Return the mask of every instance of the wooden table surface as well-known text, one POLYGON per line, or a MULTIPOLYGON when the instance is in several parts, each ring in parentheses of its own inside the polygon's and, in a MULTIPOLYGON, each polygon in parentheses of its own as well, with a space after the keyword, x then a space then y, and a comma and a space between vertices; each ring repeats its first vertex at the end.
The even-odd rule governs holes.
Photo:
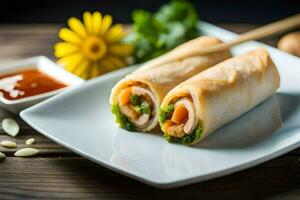
MULTIPOLYGON (((111 171, 73 153, 36 132, 17 117, 3 110, 0 110, 0 120, 6 117, 12 117, 18 120, 21 126, 21 130, 18 136, 14 139, 20 147, 24 147, 25 140, 32 137, 36 139, 34 146, 40 150, 40 155, 30 158, 18 158, 13 156, 14 151, 0 147, 0 151, 5 153, 8 157, 0 162, 0 199, 41 199, 45 198, 96 199, 100 198, 109 199, 185 199, 189 198, 194 199, 300 199, 300 150, 295 150, 285 155, 250 169, 220 178, 175 189, 157 189, 111 171)), ((53 59, 53 44, 58 40, 56 35, 59 25, 0 25, 0 63, 38 55, 46 55, 53 59)), ((220 24, 225 28, 240 33, 253 28, 253 25, 237 24, 220 24)), ((1 128, 0 141, 11 138, 3 133, 1 128)), ((276 44, 277 38, 263 41, 272 45, 276 44)))

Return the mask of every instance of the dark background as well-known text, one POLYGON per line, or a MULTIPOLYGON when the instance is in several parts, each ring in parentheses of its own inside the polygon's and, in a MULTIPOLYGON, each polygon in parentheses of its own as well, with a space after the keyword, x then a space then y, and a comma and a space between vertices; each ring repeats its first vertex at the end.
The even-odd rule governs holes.
MULTIPOLYGON (((1 1, 0 10, 0 23, 64 23, 71 16, 81 17, 83 11, 94 11, 98 10, 105 14, 111 14, 114 18, 116 22, 131 22, 131 12, 135 9, 139 8, 154 11, 164 3, 169 2, 166 0, 90 0, 43 0, 38 1, 28 0, 11 0, 7 1, 1 1)), ((191 1, 196 7, 202 20, 216 23, 252 23, 261 24, 280 19, 300 12, 300 0, 223 0, 197 0, 199 1, 191 0, 191 1)))

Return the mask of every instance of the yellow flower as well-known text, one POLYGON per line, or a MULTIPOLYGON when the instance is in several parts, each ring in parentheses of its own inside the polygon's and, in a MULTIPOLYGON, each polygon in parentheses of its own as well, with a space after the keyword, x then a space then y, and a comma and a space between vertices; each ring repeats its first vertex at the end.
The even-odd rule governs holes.
POLYGON ((100 12, 91 13, 86 11, 83 15, 83 23, 78 19, 73 17, 68 20, 68 25, 71 29, 65 28, 60 29, 58 36, 64 41, 56 44, 54 48, 54 54, 58 59, 58 63, 65 67, 65 69, 85 79, 89 79, 122 67, 126 66, 126 58, 131 55, 133 48, 130 44, 126 44, 121 40, 125 36, 125 32, 120 24, 112 25, 112 17, 109 15, 102 16, 100 12))

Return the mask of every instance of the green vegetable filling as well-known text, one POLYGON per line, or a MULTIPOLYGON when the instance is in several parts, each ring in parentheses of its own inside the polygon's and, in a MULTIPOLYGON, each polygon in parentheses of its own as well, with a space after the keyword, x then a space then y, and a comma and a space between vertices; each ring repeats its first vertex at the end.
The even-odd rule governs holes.
POLYGON ((132 95, 130 98, 130 103, 134 106, 138 106, 140 104, 140 100, 138 96, 136 95, 132 95))
POLYGON ((136 95, 132 95, 130 98, 130 102, 136 112, 142 114, 140 113, 150 114, 150 107, 149 103, 143 100, 138 96, 136 95))
MULTIPOLYGON (((112 105, 111 111, 115 116, 115 121, 123 128, 129 131, 135 131, 135 127, 134 124, 129 121, 127 117, 120 112, 119 105, 117 104, 112 105)), ((150 110, 151 111, 149 103, 143 100, 138 96, 136 95, 132 95, 130 98, 130 102, 133 108, 136 112, 140 114, 144 113, 146 114, 150 114, 150 110)))
MULTIPOLYGON (((171 135, 165 133, 164 136, 164 137, 168 142, 173 143, 180 143, 185 145, 189 145, 200 139, 202 131, 202 128, 200 124, 198 127, 194 129, 193 133, 189 135, 184 135, 184 136, 180 138, 171 136, 171 135)), ((170 104, 160 109, 159 117, 159 121, 161 128, 166 120, 171 118, 174 110, 174 104, 170 104)))
POLYGON ((141 114, 142 112, 142 110, 140 106, 138 104, 137 106, 133 106, 133 108, 137 113, 141 114))
POLYGON ((168 142, 173 143, 180 143, 185 145, 189 145, 199 140, 203 131, 201 126, 200 125, 196 128, 195 129, 192 134, 188 135, 186 135, 180 138, 174 137, 170 135, 166 134, 164 134, 164 137, 168 142))
POLYGON ((129 131, 135 131, 135 129, 134 125, 130 122, 126 116, 121 113, 119 109, 119 105, 117 104, 113 104, 111 110, 114 115, 115 115, 115 119, 116 123, 118 123, 120 126, 121 127, 129 131))
POLYGON ((172 114, 174 110, 174 104, 169 104, 171 105, 167 105, 166 107, 160 109, 159 116, 159 122, 161 126, 162 126, 166 119, 171 117, 172 114))
POLYGON ((150 107, 149 103, 148 103, 145 101, 143 101, 140 106, 142 113, 149 114, 150 114, 150 107))

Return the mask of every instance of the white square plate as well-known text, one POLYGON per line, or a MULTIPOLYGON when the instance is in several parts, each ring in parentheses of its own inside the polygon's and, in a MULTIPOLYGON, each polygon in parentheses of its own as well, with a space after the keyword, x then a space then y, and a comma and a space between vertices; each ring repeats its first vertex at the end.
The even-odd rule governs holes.
MULTIPOLYGON (((215 133, 195 147, 188 147, 180 145, 167 143, 160 134, 147 134, 128 132, 116 126, 108 103, 110 91, 114 84, 128 73, 134 70, 134 67, 128 68, 111 73, 85 83, 80 86, 23 111, 20 116, 34 128, 41 133, 75 152, 108 168, 151 185, 163 188, 170 188, 210 179, 242 170, 266 161, 292 150, 300 146, 300 63, 299 59, 257 42, 249 42, 232 49, 235 54, 244 52, 259 46, 265 46, 269 51, 279 69, 282 81, 281 86, 276 95, 261 104, 251 111, 234 121, 221 128, 215 133)), ((205 34, 217 36, 226 41, 236 37, 235 34, 206 23, 202 22, 201 29, 205 34)))

